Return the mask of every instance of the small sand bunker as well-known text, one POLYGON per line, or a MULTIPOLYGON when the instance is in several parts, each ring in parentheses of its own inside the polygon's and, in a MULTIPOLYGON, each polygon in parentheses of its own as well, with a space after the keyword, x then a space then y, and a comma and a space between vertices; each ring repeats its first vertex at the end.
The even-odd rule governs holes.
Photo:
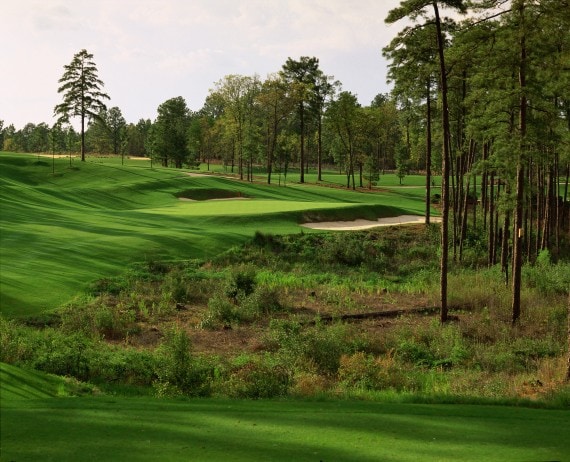
POLYGON ((179 192, 175 195, 179 200, 194 201, 224 200, 232 200, 246 199, 250 198, 246 196, 240 191, 236 191, 221 189, 195 188, 179 192))
MULTIPOLYGON (((307 223, 300 225, 307 228, 321 230, 337 230, 342 231, 371 229, 376 227, 424 223, 425 221, 425 216, 405 215, 400 216, 381 218, 375 221, 360 219, 352 221, 321 222, 317 223, 307 223)), ((441 222, 441 217, 431 217, 429 222, 441 222)))

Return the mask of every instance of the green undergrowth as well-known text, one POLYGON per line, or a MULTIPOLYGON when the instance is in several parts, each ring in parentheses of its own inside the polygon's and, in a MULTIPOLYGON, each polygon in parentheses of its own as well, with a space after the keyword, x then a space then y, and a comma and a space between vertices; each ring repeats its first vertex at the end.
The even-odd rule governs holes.
POLYGON ((106 393, 150 393, 158 397, 185 396, 244 398, 255 399, 281 397, 356 397, 364 399, 417 396, 421 402, 462 402, 477 401, 563 407, 570 405, 568 386, 563 383, 566 355, 568 263, 553 264, 544 254, 534 266, 525 266, 521 322, 513 328, 510 323, 509 292, 498 268, 476 269, 454 265, 448 279, 453 321, 442 327, 436 317, 409 312, 388 321, 342 322, 341 315, 371 311, 379 300, 392 306, 418 299, 437 300, 437 234, 433 228, 415 227, 346 234, 317 233, 282 236, 256 234, 247 245, 236 247, 213 259, 176 261, 149 260, 132 266, 121 276, 102 279, 92 285, 87 293, 50 316, 0 321, 1 361, 90 383, 106 393), (255 336, 255 348, 242 349, 239 342, 225 354, 195 349, 194 332, 249 332, 255 336), (160 341, 141 348, 131 341, 155 331, 160 341), (312 303, 319 309, 307 312, 298 306, 312 303))

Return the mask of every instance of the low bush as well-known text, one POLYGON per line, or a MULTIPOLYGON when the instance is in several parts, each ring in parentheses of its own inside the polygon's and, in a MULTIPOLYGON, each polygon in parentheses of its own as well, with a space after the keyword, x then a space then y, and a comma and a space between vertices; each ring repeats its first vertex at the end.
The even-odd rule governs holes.
POLYGON ((251 399, 272 398, 287 395, 291 382, 291 375, 289 370, 284 366, 272 360, 270 356, 252 358, 246 362, 235 365, 231 367, 224 385, 224 394, 233 398, 247 398, 251 399))
POLYGON ((210 394, 212 373, 212 368, 207 362, 193 357, 191 353, 191 343, 187 333, 179 328, 174 328, 166 332, 165 339, 157 352, 158 360, 156 371, 157 378, 154 385, 158 396, 174 396, 178 395, 193 396, 206 396, 210 394))
POLYGON ((122 303, 114 303, 109 299, 105 297, 100 297, 95 300, 71 304, 60 310, 61 322, 62 329, 67 332, 80 332, 86 335, 94 337, 103 337, 111 339, 116 339, 123 338, 129 334, 137 331, 135 310, 122 303))

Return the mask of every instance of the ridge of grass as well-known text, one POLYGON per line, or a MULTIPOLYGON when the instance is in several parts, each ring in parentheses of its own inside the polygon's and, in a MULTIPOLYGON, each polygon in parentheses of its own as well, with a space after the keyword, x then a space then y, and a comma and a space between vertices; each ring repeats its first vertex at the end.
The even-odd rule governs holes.
POLYGON ((82 386, 78 382, 58 376, 20 368, 15 366, 0 362, 0 403, 3 407, 11 402, 32 399, 41 399, 57 397, 73 396, 80 392, 82 386))

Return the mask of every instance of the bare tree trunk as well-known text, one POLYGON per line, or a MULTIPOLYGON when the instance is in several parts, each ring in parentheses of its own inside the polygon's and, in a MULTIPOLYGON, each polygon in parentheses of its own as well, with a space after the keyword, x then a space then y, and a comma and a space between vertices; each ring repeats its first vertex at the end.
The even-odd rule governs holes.
POLYGON ((305 150, 305 135, 304 106, 302 100, 299 107, 300 123, 300 183, 305 183, 304 174, 305 150))
POLYGON ((495 210, 494 199, 495 195, 494 188, 495 179, 494 172, 490 172, 490 181, 489 204, 489 226, 488 249, 488 267, 492 266, 494 262, 493 260, 495 243, 495 228, 494 224, 495 210))
POLYGON ((448 232, 449 220, 449 195, 450 129, 448 109, 447 90, 447 81, 444 54, 444 43, 437 2, 435 0, 432 4, 435 13, 437 36, 440 73, 442 104, 443 145, 442 168, 442 189, 441 193, 442 201, 441 247, 440 274, 440 299, 441 303, 440 320, 442 324, 448 321, 448 300, 447 296, 448 284, 448 252, 449 236, 448 232))
POLYGON ((555 232, 555 256, 557 261, 559 255, 560 249, 560 227, 561 223, 560 218, 560 207, 559 184, 560 173, 559 168, 559 156, 558 152, 555 152, 554 163, 554 189, 555 211, 555 222, 554 226, 555 232))
MULTIPOLYGON (((85 162, 85 115, 82 111, 81 118, 81 161, 85 162)), ((70 155, 70 159, 71 161, 71 157, 70 155)))
POLYGON ((509 249, 510 227, 510 217, 509 213, 505 213, 504 219, 503 230, 502 242, 501 253, 501 269, 505 276, 505 285, 508 286, 509 282, 509 249))
POLYGON ((536 174, 536 235, 534 241, 534 256, 535 258, 540 250, 541 233, 542 227, 542 222, 544 210, 543 204, 544 190, 544 167, 538 164, 536 174))
POLYGON ((553 196, 552 191, 552 183, 553 173, 552 168, 550 168, 546 185, 546 192, 544 212, 544 216, 542 232, 542 238, 540 248, 540 250, 544 250, 549 248, 549 244, 551 231, 552 213, 553 200, 552 199, 553 196))
POLYGON ((568 328, 567 332, 568 336, 568 353, 567 368, 565 380, 568 383, 570 383, 570 292, 569 292, 567 309, 568 307, 568 328))
MULTIPOLYGON (((483 227, 486 231, 487 227, 487 220, 488 198, 488 172, 485 166, 482 174, 481 185, 481 202, 483 214, 483 227)), ((486 161, 488 159, 488 155, 489 147, 488 143, 483 143, 483 161, 486 161)))
POLYGON ((469 192, 470 182, 470 178, 468 175, 467 183, 463 200, 464 202, 462 212, 460 232, 459 255, 459 260, 462 261, 464 242, 467 232, 468 208, 469 192))
POLYGON ((527 97, 526 99, 526 45, 524 15, 524 11, 525 5, 524 0, 520 0, 516 5, 520 13, 521 18, 520 25, 521 30, 520 39, 519 84, 520 91, 519 110, 519 121, 520 135, 519 150, 517 164, 516 187, 516 199, 513 243, 512 302, 512 325, 516 324, 519 320, 521 311, 521 292, 522 258, 523 210, 525 169, 524 166, 524 154, 526 147, 527 97))
POLYGON ((431 89, 430 80, 428 77, 426 88, 426 117, 427 121, 426 134, 426 187, 425 220, 426 225, 430 224, 431 194, 431 146, 432 142, 431 115, 431 89))
POLYGON ((526 251, 527 259, 531 260, 532 250, 532 237, 533 215, 533 194, 532 190, 533 168, 533 163, 531 159, 529 159, 528 166, 528 170, 527 177, 530 188, 527 194, 527 210, 525 218, 526 251))

